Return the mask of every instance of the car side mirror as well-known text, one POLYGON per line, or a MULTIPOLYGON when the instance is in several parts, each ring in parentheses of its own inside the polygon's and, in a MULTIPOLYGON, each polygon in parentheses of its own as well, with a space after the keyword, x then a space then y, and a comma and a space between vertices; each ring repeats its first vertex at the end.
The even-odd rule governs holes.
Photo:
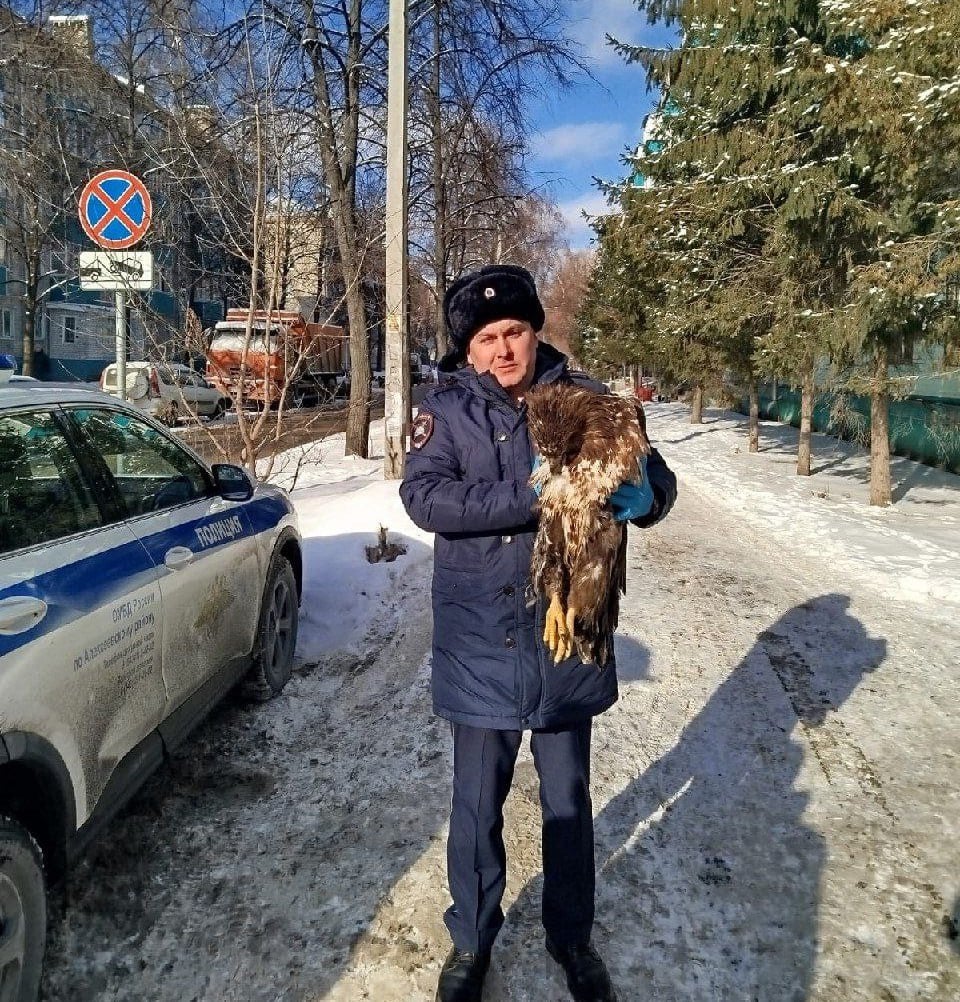
POLYGON ((218 495, 225 500, 236 501, 245 501, 250 499, 254 492, 254 485, 248 473, 241 467, 231 464, 213 464, 212 470, 218 495))

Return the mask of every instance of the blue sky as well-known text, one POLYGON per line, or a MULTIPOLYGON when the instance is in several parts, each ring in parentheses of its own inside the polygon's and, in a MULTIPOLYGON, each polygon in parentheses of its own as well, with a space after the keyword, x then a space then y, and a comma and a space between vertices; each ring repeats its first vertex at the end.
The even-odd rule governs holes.
POLYGON ((569 90, 556 93, 545 87, 531 103, 533 130, 529 168, 532 186, 539 187, 555 201, 568 222, 568 238, 573 247, 588 247, 592 232, 582 217, 582 210, 595 214, 604 211, 605 200, 591 180, 594 176, 609 180, 621 179, 628 173, 620 158, 628 148, 635 148, 641 136, 644 117, 652 108, 657 95, 647 92, 644 69, 636 65, 628 66, 604 40, 605 32, 632 43, 661 44, 670 37, 663 29, 650 26, 631 0, 568 0, 571 16, 570 36, 582 46, 582 53, 598 82, 583 77, 569 90))

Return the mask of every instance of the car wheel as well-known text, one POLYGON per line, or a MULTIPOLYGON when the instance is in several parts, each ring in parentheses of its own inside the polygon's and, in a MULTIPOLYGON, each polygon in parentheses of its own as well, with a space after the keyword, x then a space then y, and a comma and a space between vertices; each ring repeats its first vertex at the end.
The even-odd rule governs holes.
POLYGON ((248 688, 250 695, 261 700, 267 700, 279 694, 290 679, 298 632, 299 613, 296 580, 290 562, 280 554, 275 554, 271 563, 264 592, 255 648, 257 653, 250 672, 248 688))
POLYGON ((223 417, 226 411, 226 404, 222 398, 217 401, 210 419, 217 420, 223 417))
POLYGON ((39 989, 46 936, 46 892, 40 849, 30 835, 16 822, 0 816, 0 1002, 35 1002, 39 989))

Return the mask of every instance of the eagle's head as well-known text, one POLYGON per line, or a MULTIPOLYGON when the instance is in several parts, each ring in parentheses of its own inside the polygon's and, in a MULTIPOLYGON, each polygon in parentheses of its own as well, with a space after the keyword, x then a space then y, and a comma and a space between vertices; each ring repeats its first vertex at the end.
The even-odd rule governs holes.
POLYGON ((548 384, 531 390, 527 395, 528 419, 529 430, 542 461, 550 470, 551 475, 556 476, 579 455, 583 445, 585 429, 584 408, 567 388, 548 384))

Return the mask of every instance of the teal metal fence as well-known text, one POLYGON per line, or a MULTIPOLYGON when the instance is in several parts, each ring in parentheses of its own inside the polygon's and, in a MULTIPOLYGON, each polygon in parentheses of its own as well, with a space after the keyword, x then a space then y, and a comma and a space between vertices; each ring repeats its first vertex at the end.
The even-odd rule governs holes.
MULTIPOLYGON (((890 401, 890 445, 893 453, 960 474, 960 406, 939 400, 912 398, 890 401)), ((870 434, 870 398, 845 394, 821 394, 816 398, 813 415, 814 430, 869 446, 870 434)), ((767 419, 776 420, 800 427, 801 395, 796 391, 779 389, 775 399, 770 391, 760 393, 760 415, 767 419)), ((741 404, 742 413, 748 413, 748 405, 745 399, 741 404)))

